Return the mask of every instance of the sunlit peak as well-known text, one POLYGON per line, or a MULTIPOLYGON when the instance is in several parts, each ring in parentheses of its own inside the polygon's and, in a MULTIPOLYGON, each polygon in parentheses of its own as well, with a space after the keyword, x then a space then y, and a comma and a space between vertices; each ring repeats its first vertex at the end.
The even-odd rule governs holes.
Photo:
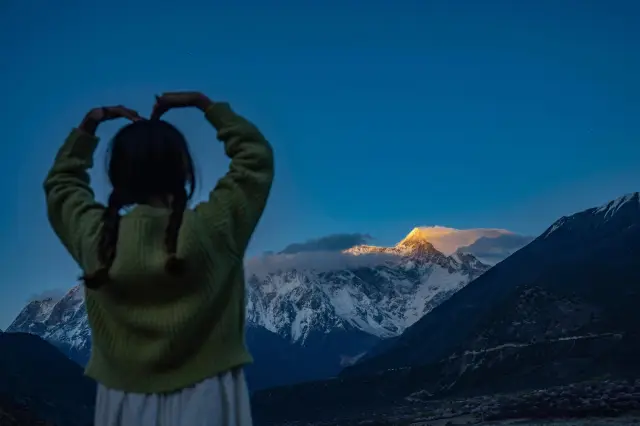
POLYGON ((411 242, 421 242, 428 241, 432 239, 459 232, 457 229, 439 226, 434 226, 430 227, 416 227, 398 244, 400 245, 405 244, 411 242))

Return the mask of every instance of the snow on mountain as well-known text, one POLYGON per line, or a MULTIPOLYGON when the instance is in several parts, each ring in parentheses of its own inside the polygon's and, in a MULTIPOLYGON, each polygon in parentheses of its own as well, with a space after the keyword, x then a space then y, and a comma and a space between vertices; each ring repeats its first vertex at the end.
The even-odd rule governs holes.
POLYGON ((640 193, 636 192, 634 193, 630 193, 618 198, 603 205, 595 209, 595 214, 603 214, 605 219, 608 219, 617 213, 622 207, 628 203, 640 204, 640 193))
POLYGON ((396 336, 444 300, 489 268, 470 254, 446 256, 425 239, 426 233, 420 228, 416 228, 394 247, 381 247, 362 245, 343 251, 344 256, 357 256, 376 254, 388 255, 377 265, 332 271, 294 270, 283 273, 271 273, 261 280, 255 275, 249 278, 249 302, 247 306, 249 322, 262 326, 303 345, 309 333, 316 331, 328 332, 333 329, 343 329, 348 326, 382 338, 396 336))
POLYGON ((83 364, 88 360, 88 353, 91 343, 91 338, 88 321, 84 305, 84 293, 81 286, 75 286, 67 292, 65 296, 59 300, 51 298, 47 298, 39 301, 35 300, 30 302, 20 313, 6 331, 11 332, 25 332, 35 334, 52 343, 62 349, 74 360, 83 364))
MULTIPOLYGON (((470 254, 458 253, 448 256, 435 248, 427 239, 429 233, 418 227, 394 247, 357 246, 339 254, 351 258, 363 257, 375 253, 383 254, 375 264, 357 263, 343 269, 333 270, 293 269, 258 275, 247 269, 247 324, 252 330, 263 329, 271 333, 259 333, 260 345, 268 345, 269 335, 280 340, 277 345, 288 344, 305 349, 308 357, 319 360, 312 368, 318 369, 312 376, 337 374, 343 363, 360 356, 381 339, 396 336, 489 268, 470 254)), ((29 332, 38 335, 55 344, 80 364, 86 363, 90 352, 91 337, 83 301, 83 289, 76 285, 59 302, 49 298, 29 303, 7 330, 29 332)), ((264 368, 273 368, 273 362, 263 362, 264 368)), ((252 343, 248 336, 250 349, 252 343)))
POLYGON ((46 322, 58 301, 51 298, 47 298, 42 300, 33 300, 25 307, 14 321, 12 325, 22 328, 27 327, 32 327, 37 324, 46 322))

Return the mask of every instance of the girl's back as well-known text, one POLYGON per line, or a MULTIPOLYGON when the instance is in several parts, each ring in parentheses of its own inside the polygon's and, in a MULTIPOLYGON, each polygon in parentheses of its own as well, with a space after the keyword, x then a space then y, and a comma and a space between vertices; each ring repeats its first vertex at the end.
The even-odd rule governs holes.
POLYGON ((86 305, 92 332, 92 355, 85 373, 109 389, 128 393, 161 394, 179 390, 251 362, 251 358, 244 344, 244 284, 243 257, 250 238, 263 212, 273 179, 273 159, 271 147, 255 126, 232 111, 227 104, 212 102, 198 94, 165 94, 165 105, 159 100, 157 110, 178 106, 195 106, 205 111, 207 119, 218 129, 218 135, 231 159, 230 169, 211 192, 208 200, 190 210, 186 206, 195 188, 195 174, 186 141, 180 132, 168 123, 156 119, 136 121, 120 130, 112 141, 109 175, 113 188, 107 207, 97 203, 90 188, 88 171, 98 139, 92 134, 96 124, 88 119, 68 137, 45 181, 49 220, 56 233, 84 272, 86 305), (121 209, 134 206, 128 214, 121 216, 121 209))

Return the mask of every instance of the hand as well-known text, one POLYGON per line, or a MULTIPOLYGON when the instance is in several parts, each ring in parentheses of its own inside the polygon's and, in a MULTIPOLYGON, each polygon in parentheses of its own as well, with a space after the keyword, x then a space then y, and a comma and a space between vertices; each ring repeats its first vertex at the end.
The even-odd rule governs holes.
POLYGON ((92 109, 88 114, 87 117, 99 123, 119 118, 124 118, 128 119, 132 121, 136 121, 142 119, 136 111, 125 107, 123 105, 114 106, 97 108, 92 109))
POLYGON ((137 121, 142 119, 136 111, 125 107, 121 105, 114 106, 95 108, 93 109, 86 115, 79 128, 90 134, 94 134, 99 123, 119 118, 125 118, 133 121, 137 121))
POLYGON ((208 97, 201 93, 197 92, 169 92, 156 97, 156 103, 154 106, 150 119, 159 119, 164 114, 171 109, 189 107, 196 107, 203 111, 205 111, 212 102, 208 97))

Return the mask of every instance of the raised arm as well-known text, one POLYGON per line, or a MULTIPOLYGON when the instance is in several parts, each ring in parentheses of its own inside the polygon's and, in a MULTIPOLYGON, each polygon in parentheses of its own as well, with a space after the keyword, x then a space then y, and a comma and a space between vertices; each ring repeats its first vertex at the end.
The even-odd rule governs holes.
POLYGON ((262 134, 252 123, 233 112, 227 103, 212 103, 205 110, 206 119, 218 130, 218 137, 224 144, 226 154, 231 160, 229 170, 210 193, 209 200, 196 206, 195 211, 202 216, 209 225, 215 229, 225 228, 232 237, 238 257, 243 256, 252 235, 264 211, 274 176, 274 164, 272 148, 262 134))
POLYGON ((95 132, 98 125, 104 121, 122 117, 134 120, 139 118, 136 112, 119 106, 93 109, 85 117, 79 126, 72 131, 56 155, 54 162, 44 182, 48 218, 53 230, 74 259, 82 268, 86 268, 86 259, 83 259, 83 246, 88 241, 94 241, 100 228, 104 207, 95 200, 88 171, 93 165, 93 158, 98 142, 95 132))
POLYGON ((200 92, 170 92, 158 97, 150 119, 158 119, 172 108, 195 107, 204 112, 207 119, 218 130, 218 139, 224 143, 226 153, 231 159, 230 169, 210 193, 208 200, 196 206, 195 212, 203 218, 204 227, 211 229, 211 235, 225 235, 229 237, 235 255, 242 258, 252 235, 264 210, 274 177, 274 166, 272 148, 257 128, 250 122, 232 111, 228 104, 223 102, 214 102, 200 92))

